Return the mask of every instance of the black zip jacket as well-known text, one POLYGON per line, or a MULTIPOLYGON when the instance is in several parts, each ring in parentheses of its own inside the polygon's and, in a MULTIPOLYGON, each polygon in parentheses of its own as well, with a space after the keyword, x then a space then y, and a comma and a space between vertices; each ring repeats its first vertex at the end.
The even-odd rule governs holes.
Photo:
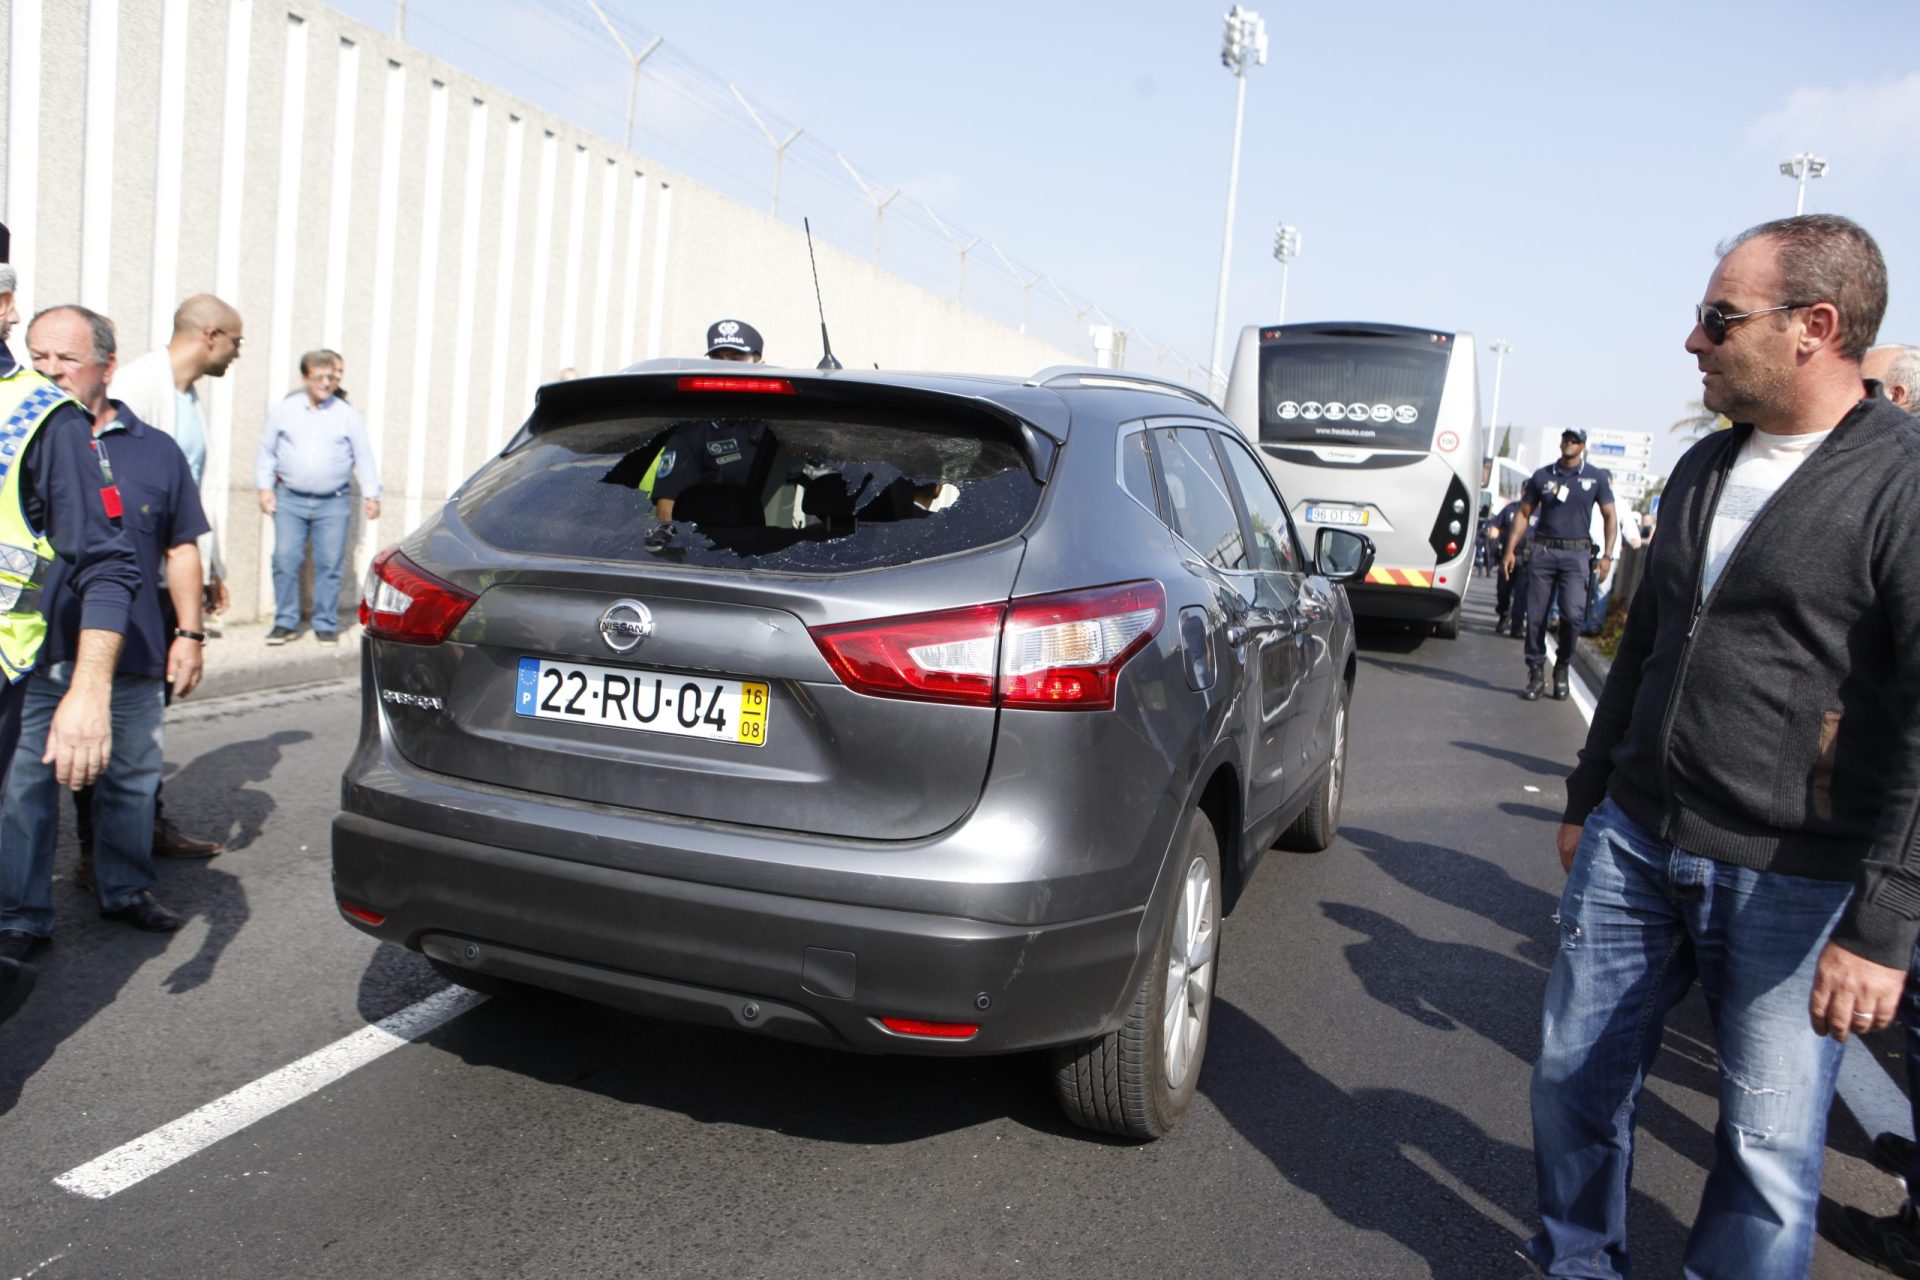
POLYGON ((1853 408, 1756 517, 1709 594, 1700 596, 1708 535, 1725 478, 1753 428, 1744 424, 1706 437, 1681 458, 1665 491, 1647 572, 1634 595, 1624 635, 1568 787, 1565 822, 1581 824, 1606 794, 1635 822, 1688 852, 1747 867, 1857 885, 1833 940, 1865 958, 1905 970, 1920 926, 1920 512, 1920 424, 1869 386, 1872 393, 1853 408))

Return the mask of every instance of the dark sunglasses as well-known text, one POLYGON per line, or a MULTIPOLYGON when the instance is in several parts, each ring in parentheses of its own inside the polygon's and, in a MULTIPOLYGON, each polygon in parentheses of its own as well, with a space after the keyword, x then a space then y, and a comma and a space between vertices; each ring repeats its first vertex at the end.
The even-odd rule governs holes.
POLYGON ((1730 327, 1735 323, 1755 316, 1793 310, 1815 305, 1810 303, 1784 305, 1731 314, 1723 313, 1716 307, 1710 304, 1696 304, 1696 321, 1713 345, 1721 345, 1725 341, 1730 327))

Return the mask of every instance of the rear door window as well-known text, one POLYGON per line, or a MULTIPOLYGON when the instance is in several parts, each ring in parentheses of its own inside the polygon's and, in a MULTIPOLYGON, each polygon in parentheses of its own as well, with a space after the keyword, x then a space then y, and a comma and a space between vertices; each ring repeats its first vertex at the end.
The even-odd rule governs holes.
POLYGON ((840 412, 834 418, 657 416, 575 422, 539 431, 518 449, 489 463, 460 493, 456 510, 477 536, 504 550, 610 562, 666 562, 808 573, 831 573, 909 563, 1000 542, 1019 533, 1033 517, 1041 488, 1012 434, 996 422, 965 415, 840 412), (665 524, 655 518, 655 497, 671 497, 673 519, 665 524))
POLYGON ((1176 532, 1193 548, 1222 570, 1245 570, 1251 567, 1240 523, 1222 471, 1205 429, 1194 427, 1158 428, 1151 433, 1176 532))

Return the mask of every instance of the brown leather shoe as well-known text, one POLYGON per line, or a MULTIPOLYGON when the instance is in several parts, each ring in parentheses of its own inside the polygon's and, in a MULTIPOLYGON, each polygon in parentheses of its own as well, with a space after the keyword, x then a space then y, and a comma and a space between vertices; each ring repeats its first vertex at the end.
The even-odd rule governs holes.
POLYGON ((169 820, 163 818, 156 821, 154 828, 152 851, 155 856, 178 858, 210 858, 219 855, 224 849, 219 842, 198 839, 184 833, 169 820))

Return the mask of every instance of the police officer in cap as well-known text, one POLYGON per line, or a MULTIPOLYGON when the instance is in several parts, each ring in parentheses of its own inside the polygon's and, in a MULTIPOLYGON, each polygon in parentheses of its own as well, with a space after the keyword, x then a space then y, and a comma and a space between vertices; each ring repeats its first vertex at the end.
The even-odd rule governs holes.
MULTIPOLYGON (((687 422, 677 425, 640 486, 653 497, 657 519, 672 521, 676 499, 694 484, 745 485, 767 437, 766 425, 759 421, 739 420, 722 423, 709 421, 687 422)), ((759 364, 763 359, 763 341, 757 329, 743 321, 726 319, 715 322, 707 331, 707 358, 759 364)))
POLYGON ((1617 533, 1615 506, 1608 473, 1585 462, 1586 431, 1570 427, 1561 434, 1561 459, 1535 472, 1527 482, 1502 561, 1503 571, 1512 576, 1519 547, 1529 536, 1528 520, 1538 512, 1526 585, 1527 626, 1525 652, 1529 680, 1521 698, 1534 702, 1545 692, 1545 634, 1550 607, 1557 598, 1559 611, 1558 658, 1554 666, 1552 696, 1559 701, 1569 697, 1569 671, 1581 621, 1587 609, 1591 551, 1591 512, 1597 504, 1603 516, 1603 551, 1597 571, 1603 578, 1610 567, 1617 533))
MULTIPOLYGON (((119 494, 92 433, 90 416, 54 384, 16 360, 4 344, 15 317, 16 276, 8 261, 6 229, 0 225, 0 681, 0 783, 4 783, 20 734, 26 676, 33 670, 48 627, 41 587, 56 556, 71 566, 70 586, 82 600, 71 688, 56 707, 44 757, 55 764, 57 781, 74 789, 93 783, 111 757, 111 684, 140 573, 132 544, 119 525, 119 494)), ((0 1021, 16 1011, 33 985, 34 971, 23 961, 43 941, 21 930, 0 929, 0 1021)))

